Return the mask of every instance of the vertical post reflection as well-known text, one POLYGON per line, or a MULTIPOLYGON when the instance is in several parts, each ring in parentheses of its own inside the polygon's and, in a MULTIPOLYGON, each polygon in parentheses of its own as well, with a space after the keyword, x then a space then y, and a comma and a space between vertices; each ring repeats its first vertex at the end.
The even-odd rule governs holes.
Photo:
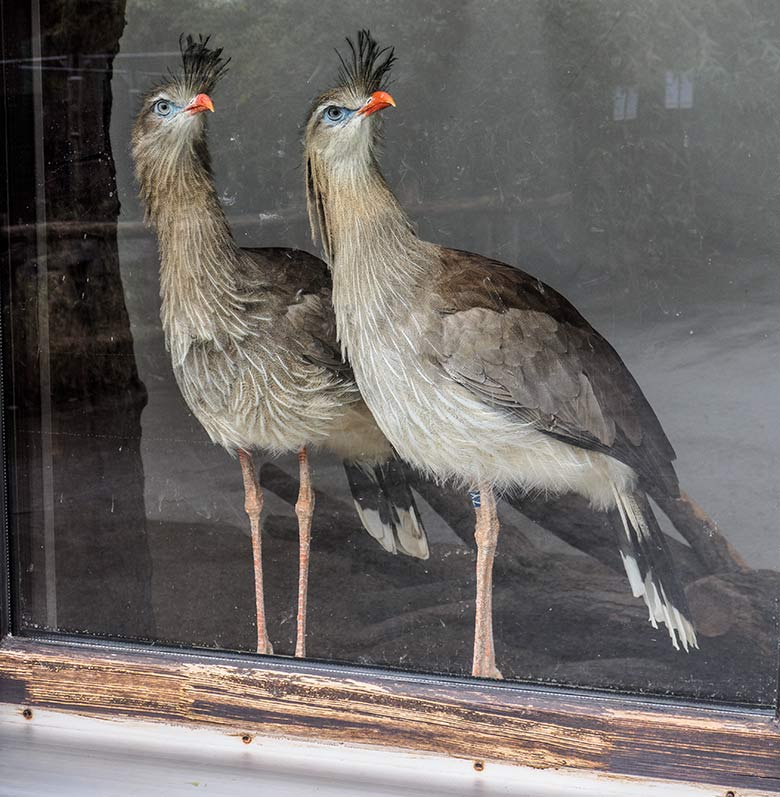
POLYGON ((45 624, 51 628, 57 628, 56 555, 55 548, 53 482, 51 381, 49 336, 49 303, 46 222, 46 199, 43 106, 43 67, 39 0, 32 0, 32 69, 35 163, 36 235, 38 353, 39 361, 41 445, 41 467, 43 535, 43 561, 46 605, 45 612, 45 624))

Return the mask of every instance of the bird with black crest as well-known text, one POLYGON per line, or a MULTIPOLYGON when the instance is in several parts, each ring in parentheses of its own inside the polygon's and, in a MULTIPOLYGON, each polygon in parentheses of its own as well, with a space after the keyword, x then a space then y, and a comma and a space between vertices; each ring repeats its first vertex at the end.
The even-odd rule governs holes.
POLYGON ((299 574, 296 655, 305 655, 307 592, 311 526, 315 500, 306 450, 320 447, 343 458, 355 504, 365 528, 385 549, 423 559, 429 557, 427 540, 410 487, 390 445, 361 398, 350 367, 341 358, 336 340, 329 271, 321 260, 305 252, 283 248, 241 248, 236 244, 216 192, 206 134, 206 116, 215 109, 211 94, 228 67, 221 50, 210 48, 206 37, 181 39, 182 65, 144 96, 132 133, 132 152, 147 220, 157 230, 160 258, 161 319, 175 377, 186 404, 214 442, 239 458, 243 476, 246 509, 250 522, 254 565, 258 653, 272 653, 265 622, 261 553, 261 515, 263 495, 256 476, 252 453, 258 450, 273 455, 298 452, 300 489, 295 509, 299 524, 299 574))
POLYGON ((471 491, 476 514, 477 586, 473 675, 498 678, 492 626, 492 571, 499 531, 496 500, 506 490, 556 495, 572 491, 586 497, 595 508, 619 515, 621 534, 616 540, 634 596, 644 598, 652 624, 665 623, 675 649, 699 646, 686 599, 647 496, 669 499, 679 495, 673 450, 649 402, 615 350, 562 295, 527 273, 477 254, 451 249, 421 240, 378 168, 378 112, 396 105, 386 86, 395 59, 393 49, 380 47, 367 31, 361 31, 342 60, 337 84, 313 102, 305 129, 306 190, 313 235, 320 240, 333 274, 333 301, 342 353, 350 358, 363 397, 398 454, 426 475, 471 491))

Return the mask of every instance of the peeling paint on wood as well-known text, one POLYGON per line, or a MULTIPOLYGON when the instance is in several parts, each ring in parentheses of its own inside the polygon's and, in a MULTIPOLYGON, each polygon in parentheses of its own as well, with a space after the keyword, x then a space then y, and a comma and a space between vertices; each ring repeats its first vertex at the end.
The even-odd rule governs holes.
POLYGON ((430 678, 398 674, 250 657, 140 651, 129 648, 49 643, 7 638, 0 646, 0 701, 23 707, 57 709, 90 716, 146 719, 171 723, 211 725, 242 736, 275 734, 305 739, 409 749, 483 761, 496 761, 540 768, 571 768, 638 776, 723 784, 728 788, 751 787, 780 790, 780 728, 769 713, 704 706, 676 706, 619 697, 430 678))

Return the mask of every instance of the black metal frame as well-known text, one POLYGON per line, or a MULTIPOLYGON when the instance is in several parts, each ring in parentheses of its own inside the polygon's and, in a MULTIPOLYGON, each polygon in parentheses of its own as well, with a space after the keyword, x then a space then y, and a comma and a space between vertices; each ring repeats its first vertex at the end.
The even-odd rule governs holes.
POLYGON ((18 264, 14 261, 13 248, 15 237, 25 227, 34 229, 35 219, 34 195, 35 189, 33 151, 22 143, 33 139, 32 107, 22 108, 10 104, 13 94, 9 64, 25 61, 31 62, 31 4, 0 0, 0 55, 2 59, 3 104, 0 122, 3 146, 1 155, 5 181, 0 199, 0 219, 4 218, 2 261, 4 265, 0 272, 0 383, 0 477, 2 481, 0 492, 0 530, 0 638, 18 630, 15 625, 18 606, 12 588, 15 575, 10 546, 10 518, 13 507, 13 491, 14 475, 10 467, 13 456, 13 436, 9 433, 12 423, 14 404, 11 385, 5 379, 6 369, 10 364, 10 325, 11 275, 18 264), (24 181, 27 185, 28 191, 17 190, 24 181))

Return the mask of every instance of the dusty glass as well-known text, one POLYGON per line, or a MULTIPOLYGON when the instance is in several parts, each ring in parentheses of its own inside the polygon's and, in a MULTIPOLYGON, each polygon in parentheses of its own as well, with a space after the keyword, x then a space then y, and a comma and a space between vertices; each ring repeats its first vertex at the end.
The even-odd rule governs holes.
MULTIPOLYGON (((650 626, 643 601, 632 596, 617 547, 614 519, 572 496, 508 495, 500 502, 501 531, 494 574, 494 621, 497 655, 504 678, 766 705, 776 696, 780 551, 776 526, 779 431, 774 422, 778 365, 777 81, 780 73, 780 14, 770 2, 564 2, 263 4, 134 0, 92 6, 87 18, 78 3, 47 4, 40 17, 40 37, 22 43, 19 58, 6 64, 12 102, 25 111, 8 122, 26 142, 8 184, 16 198, 4 219, 12 241, 4 301, 6 400, 11 439, 13 567, 18 632, 54 631, 232 650, 255 649, 252 557, 240 465, 210 439, 182 399, 162 337, 157 238, 144 224, 130 152, 131 130, 143 96, 167 70, 180 68, 179 33, 205 34, 233 60, 214 91, 208 138, 219 200, 240 246, 290 246, 314 252, 306 212, 301 126, 313 99, 334 82, 344 38, 365 26, 398 56, 391 87, 398 108, 385 113, 382 167, 391 187, 425 239, 515 264, 562 292, 611 343, 638 381, 676 450, 679 484, 703 515, 677 528, 656 509, 687 596, 701 647, 689 653, 674 651, 665 629, 650 626)), ((427 560, 387 552, 362 528, 340 459, 313 451, 314 508, 307 651, 313 658, 463 675, 470 673, 474 615, 474 513, 467 492, 441 487, 407 469, 431 550, 427 560)), ((255 454, 263 492, 263 557, 268 634, 277 654, 293 654, 296 622, 298 461, 255 454)))

